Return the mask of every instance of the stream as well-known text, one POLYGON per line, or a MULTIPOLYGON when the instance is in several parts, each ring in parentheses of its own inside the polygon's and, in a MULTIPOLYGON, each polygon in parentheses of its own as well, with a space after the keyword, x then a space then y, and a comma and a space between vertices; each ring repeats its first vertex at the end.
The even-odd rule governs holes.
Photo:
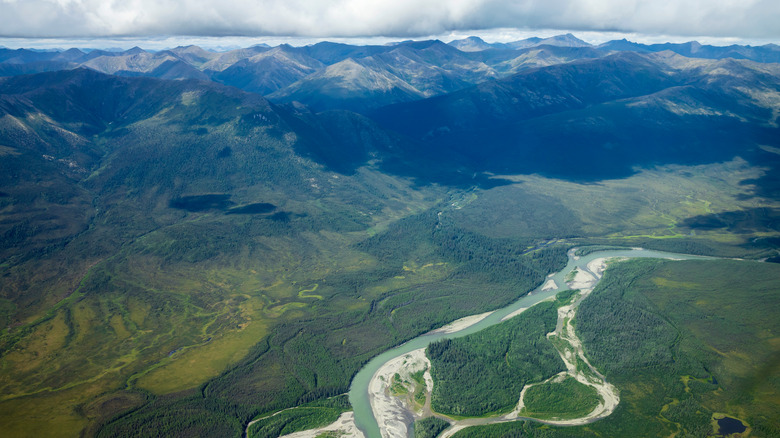
POLYGON ((596 259, 621 257, 630 258, 702 259, 706 259, 710 257, 696 256, 641 249, 611 250, 595 252, 579 258, 575 257, 573 248, 569 253, 569 259, 565 268, 544 280, 546 285, 551 278, 558 287, 544 289, 543 284, 506 307, 494 311, 476 323, 460 330, 446 333, 436 330, 419 336, 399 346, 384 352, 367 363, 356 375, 350 387, 349 398, 354 410, 354 422, 367 438, 381 438, 382 434, 373 413, 369 395, 369 385, 375 373, 386 363, 416 350, 427 347, 430 343, 443 338, 455 338, 465 336, 499 323, 507 316, 521 309, 530 307, 566 289, 565 276, 576 268, 587 270, 588 263, 596 259))

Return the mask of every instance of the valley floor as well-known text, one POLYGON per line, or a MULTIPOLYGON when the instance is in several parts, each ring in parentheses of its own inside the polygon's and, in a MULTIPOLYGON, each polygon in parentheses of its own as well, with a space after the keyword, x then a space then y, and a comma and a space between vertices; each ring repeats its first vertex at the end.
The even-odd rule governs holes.
MULTIPOLYGON (((433 382, 430 372, 431 364, 423 348, 398 356, 386 362, 373 376, 369 385, 369 396, 373 412, 383 438, 403 438, 411 436, 410 427, 415 420, 432 416, 444 419, 452 425, 439 436, 446 438, 469 426, 496 424, 512 421, 532 419, 552 425, 584 425, 610 415, 619 403, 618 391, 588 361, 584 354, 581 342, 575 333, 572 323, 579 303, 591 293, 606 269, 607 259, 599 258, 589 262, 586 269, 576 269, 567 286, 573 290, 579 290, 572 303, 559 307, 556 330, 548 334, 548 339, 559 339, 554 344, 566 366, 566 370, 544 381, 528 385, 523 389, 516 407, 512 412, 499 416, 455 419, 432 411, 430 405, 433 382), (576 418, 557 418, 553 417, 537 418, 528 415, 524 401, 525 391, 534 386, 562 381, 568 375, 583 384, 596 389, 600 400, 597 406, 587 415, 576 418), (420 382, 415 383, 414 374, 424 373, 424 387, 420 388, 420 382), (422 390, 425 394, 423 403, 417 393, 422 390)), ((435 333, 454 333, 476 324, 493 312, 464 318, 435 331, 435 333)), ((328 427, 327 431, 341 429, 344 433, 354 433, 354 422, 340 418, 338 422, 328 427)), ((554 281, 550 279, 543 285, 544 290, 549 290, 554 281)), ((524 309, 519 309, 502 320, 519 315, 524 309)))

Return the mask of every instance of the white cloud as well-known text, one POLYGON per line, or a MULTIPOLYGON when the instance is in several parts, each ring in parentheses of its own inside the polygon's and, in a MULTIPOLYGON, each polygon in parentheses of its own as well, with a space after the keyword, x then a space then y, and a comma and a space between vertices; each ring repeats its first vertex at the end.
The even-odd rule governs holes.
POLYGON ((780 3, 776 0, 0 0, 0 37, 102 37, 166 35, 249 36, 283 35, 309 37, 363 37, 380 35, 402 37, 430 35, 453 31, 501 28, 566 29, 577 31, 613 31, 651 34, 780 39, 780 3))

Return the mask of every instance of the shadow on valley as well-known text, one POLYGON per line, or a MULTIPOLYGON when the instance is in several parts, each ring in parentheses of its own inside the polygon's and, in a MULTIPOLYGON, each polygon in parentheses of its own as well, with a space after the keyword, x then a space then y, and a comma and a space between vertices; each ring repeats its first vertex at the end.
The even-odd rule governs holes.
POLYGON ((502 80, 492 81, 442 96, 384 107, 370 114, 381 127, 400 133, 409 140, 401 144, 403 161, 416 160, 419 169, 426 169, 429 175, 447 174, 436 170, 458 168, 464 173, 526 174, 533 173, 566 180, 587 182, 626 177, 635 173, 636 168, 667 164, 695 165, 727 161, 739 155, 753 163, 780 168, 776 155, 768 161, 759 147, 776 150, 780 131, 772 122, 772 111, 746 95, 734 92, 736 86, 757 94, 780 89, 778 78, 732 60, 717 64, 726 74, 711 77, 706 71, 672 71, 657 59, 628 52, 603 58, 528 70, 502 80))
POLYGON ((750 233, 773 232, 780 231, 780 210, 765 207, 746 210, 725 212, 721 213, 696 216, 684 220, 680 225, 688 228, 694 231, 699 230, 707 231, 705 230, 725 229, 730 232, 735 233, 750 233))
POLYGON ((590 182, 627 177, 636 173, 637 168, 668 164, 692 165, 725 162, 739 155, 762 166, 772 166, 761 185, 776 176, 780 163, 764 160, 754 153, 757 144, 776 144, 780 134, 778 129, 758 126, 727 117, 687 115, 654 114, 631 107, 639 102, 612 104, 544 116, 509 124, 495 123, 474 129, 446 130, 430 138, 410 140, 404 153, 408 155, 405 161, 411 162, 414 155, 419 171, 424 170, 424 175, 416 174, 420 178, 453 177, 445 170, 456 168, 461 176, 487 172, 497 174, 537 174, 571 181, 590 182))
POLYGON ((215 210, 222 211, 226 214, 230 215, 243 214, 267 214, 276 210, 276 206, 269 203, 253 203, 237 207, 231 207, 235 204, 230 199, 232 195, 226 194, 205 194, 179 197, 171 199, 168 205, 172 208, 183 210, 190 212, 201 212, 215 210))
MULTIPOLYGON (((780 151, 777 147, 765 146, 761 146, 760 149, 755 150, 753 155, 749 158, 751 162, 755 162, 766 169, 764 175, 756 179, 746 180, 741 183, 745 185, 752 185, 754 188, 754 196, 763 197, 775 200, 780 200, 780 151)), ((761 145, 773 144, 774 143, 766 142, 761 145)))
POLYGON ((229 194, 208 194, 204 195, 197 195, 180 197, 172 199, 169 204, 170 207, 177 209, 185 210, 189 212, 199 212, 211 210, 225 210, 232 204, 229 194))

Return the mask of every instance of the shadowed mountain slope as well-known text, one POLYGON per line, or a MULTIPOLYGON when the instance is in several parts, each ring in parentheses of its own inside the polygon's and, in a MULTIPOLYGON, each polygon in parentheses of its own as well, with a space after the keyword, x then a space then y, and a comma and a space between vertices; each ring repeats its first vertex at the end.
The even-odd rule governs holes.
POLYGON ((717 162, 737 155, 756 158, 760 145, 778 146, 777 105, 780 80, 777 66, 732 60, 704 61, 666 55, 645 56, 633 53, 621 53, 603 58, 528 70, 502 80, 488 82, 450 94, 421 101, 385 107, 374 113, 374 118, 382 125, 405 135, 416 142, 413 154, 423 154, 442 165, 459 166, 472 172, 515 173, 539 173, 562 178, 594 180, 630 175, 633 167, 667 163, 694 163, 717 162))

